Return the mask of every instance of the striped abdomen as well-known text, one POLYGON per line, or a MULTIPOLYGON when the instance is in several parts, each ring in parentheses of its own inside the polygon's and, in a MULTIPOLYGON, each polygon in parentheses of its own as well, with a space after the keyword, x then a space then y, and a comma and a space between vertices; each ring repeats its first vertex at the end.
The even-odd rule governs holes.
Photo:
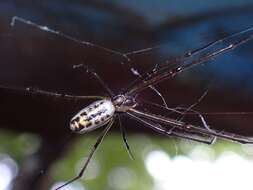
POLYGON ((70 122, 70 126, 71 130, 76 131, 74 132, 84 133, 95 129, 108 123, 114 114, 115 110, 115 108, 112 102, 108 99, 102 99, 104 100, 99 100, 94 102, 80 111, 72 118, 70 122))

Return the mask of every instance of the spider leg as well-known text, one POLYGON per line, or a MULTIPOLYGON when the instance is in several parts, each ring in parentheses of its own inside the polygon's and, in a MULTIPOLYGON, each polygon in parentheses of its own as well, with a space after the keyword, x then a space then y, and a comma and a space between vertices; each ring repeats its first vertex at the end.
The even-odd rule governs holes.
POLYGON ((154 102, 148 101, 143 99, 139 99, 141 100, 140 105, 142 105, 146 106, 144 105, 153 106, 156 108, 166 109, 164 110, 169 111, 169 114, 173 113, 177 113, 182 115, 184 113, 180 111, 176 108, 178 107, 174 108, 171 108, 158 104, 154 102))
POLYGON ((137 121, 141 123, 155 131, 161 134, 168 136, 173 136, 181 138, 203 143, 208 144, 213 144, 215 140, 215 137, 208 135, 203 136, 199 135, 189 132, 181 130, 173 131, 177 128, 172 127, 172 128, 163 127, 161 124, 150 121, 146 119, 143 119, 131 113, 127 112, 127 115, 137 121))
MULTIPOLYGON (((155 94, 159 96, 162 102, 163 106, 165 106, 167 109, 168 107, 167 103, 165 99, 161 93, 159 91, 154 85, 150 85, 149 87, 155 94)), ((126 62, 129 64, 130 68, 129 68, 133 74, 139 77, 140 80, 142 77, 143 77, 141 73, 140 75, 140 72, 135 68, 134 67, 130 62, 131 61, 126 62)), ((156 68, 157 67, 153 68, 156 69, 156 68)), ((137 95, 138 97, 138 94, 137 95)))
POLYGON ((38 89, 39 88, 34 88, 30 87, 24 88, 16 87, 6 86, 0 85, 0 89, 8 90, 23 94, 32 95, 41 95, 53 98, 60 98, 68 100, 73 100, 90 99, 102 99, 106 98, 102 96, 78 96, 66 94, 62 94, 54 92, 47 91, 38 89))
POLYGON ((118 118, 121 132, 123 140, 124 143, 130 158, 133 160, 134 160, 134 157, 129 145, 126 137, 126 132, 125 128, 122 124, 121 119, 119 114, 118 117, 118 118))
MULTIPOLYGON (((221 138, 233 141, 238 142, 242 144, 253 144, 253 138, 248 137, 240 135, 239 135, 232 133, 223 131, 219 131, 211 129, 202 128, 191 125, 185 124, 187 123, 181 123, 183 124, 182 127, 184 127, 186 131, 190 131, 192 132, 201 134, 206 135, 210 135, 221 138)), ((178 126, 176 127, 181 127, 179 126, 178 126)))
POLYGON ((168 107, 167 103, 164 97, 161 93, 157 88, 154 87, 156 86, 151 85, 149 88, 153 90, 161 99, 163 104, 167 109, 168 107))
POLYGON ((97 140, 90 152, 90 153, 81 170, 77 176, 63 184, 63 185, 60 186, 53 190, 58 190, 67 185, 72 183, 82 177, 91 159, 98 147, 100 145, 104 138, 107 133, 113 124, 114 123, 114 119, 112 119, 103 131, 99 136, 97 139, 97 140))
POLYGON ((207 61, 211 60, 224 53, 228 52, 245 43, 253 39, 253 28, 247 29, 211 43, 206 46, 199 49, 191 52, 187 52, 186 56, 180 57, 182 56, 176 57, 179 59, 178 66, 174 67, 170 67, 171 65, 166 63, 164 67, 159 67, 159 69, 148 72, 140 79, 138 79, 132 83, 130 87, 126 90, 124 94, 128 96, 140 93, 142 91, 147 88, 151 85, 155 85, 161 82, 170 78, 173 78, 180 73, 184 71, 188 70, 193 67, 207 62, 207 61))
POLYGON ((240 135, 234 134, 229 132, 225 132, 223 131, 219 132, 214 130, 208 131, 207 129, 206 134, 210 134, 215 136, 218 137, 225 139, 227 139, 233 141, 238 142, 242 144, 253 144, 253 138, 247 137, 240 135))
POLYGON ((80 65, 74 65, 73 68, 76 69, 82 68, 82 69, 86 70, 87 73, 91 73, 99 82, 107 92, 107 94, 108 92, 111 98, 115 96, 114 92, 110 89, 103 79, 99 76, 100 75, 96 73, 95 70, 90 67, 90 66, 82 64, 78 64, 80 65))
POLYGON ((132 108, 128 110, 128 113, 132 113, 138 117, 142 117, 156 122, 159 123, 161 123, 165 125, 172 126, 180 130, 182 130, 188 132, 197 134, 208 135, 218 137, 229 140, 234 141, 245 144, 247 143, 249 144, 253 144, 253 138, 246 137, 241 135, 234 134, 229 132, 219 132, 216 130, 211 129, 207 130, 207 129, 196 126, 189 124, 185 123, 181 121, 176 120, 162 116, 148 113, 146 113, 132 108))
POLYGON ((70 40, 81 45, 98 48, 110 53, 122 56, 123 57, 127 60, 129 60, 129 59, 126 54, 123 54, 114 50, 112 50, 108 48, 103 47, 92 43, 84 41, 82 41, 73 37, 63 33, 60 31, 55 30, 50 28, 46 26, 40 25, 31 21, 17 16, 13 16, 11 21, 10 26, 13 27, 15 26, 16 22, 20 22, 31 26, 43 31, 57 35, 69 40, 70 40))
MULTIPOLYGON (((144 101, 144 106, 145 104, 149 105, 154 106, 158 108, 165 109, 167 111, 169 111, 169 115, 171 113, 176 113, 182 115, 178 120, 181 121, 183 120, 184 116, 185 115, 189 112, 190 112, 191 110, 192 114, 197 114, 199 117, 204 127, 205 128, 209 130, 210 130, 209 126, 208 126, 206 121, 205 120, 205 119, 201 113, 189 107, 187 108, 181 107, 171 108, 163 106, 160 105, 153 102, 145 101, 147 100, 142 100, 142 104, 144 101)), ((203 95, 202 96, 203 98, 203 95)))
POLYGON ((238 142, 242 144, 253 144, 253 138, 248 137, 228 132, 214 130, 212 129, 207 130, 207 129, 202 128, 191 125, 184 124, 186 128, 187 132, 189 130, 194 132, 203 134, 210 135, 221 138, 233 141, 238 142))
POLYGON ((184 132, 173 131, 173 135, 177 137, 186 139, 191 140, 197 142, 208 144, 211 145, 209 144, 214 144, 217 138, 214 136, 206 136, 209 138, 204 139, 204 138, 198 135, 190 133, 184 132))
POLYGON ((207 130, 211 130, 208 125, 206 121, 205 120, 205 119, 201 113, 197 111, 190 108, 177 107, 176 109, 186 110, 182 113, 183 115, 179 120, 180 121, 182 121, 184 117, 185 114, 189 113, 187 112, 192 112, 198 115, 203 125, 203 127, 207 129, 207 130))
MULTIPOLYGON (((235 134, 227 133, 223 132, 225 134, 222 134, 218 132, 211 129, 210 128, 206 122, 202 114, 192 109, 180 107, 172 108, 167 108, 163 106, 156 104, 152 102, 144 101, 147 104, 162 108, 171 112, 177 113, 182 115, 187 113, 189 111, 193 112, 193 114, 197 114, 200 118, 205 130, 200 130, 199 127, 194 127, 194 129, 193 128, 193 126, 189 127, 191 128, 190 130, 194 130, 194 131, 194 133, 198 133, 207 134, 209 130, 211 136, 214 136, 235 141, 242 143, 253 143, 253 138, 252 140, 246 137, 241 136, 237 135, 233 138, 232 136, 235 136, 235 134), (183 112, 179 110, 188 110, 187 112, 183 112)), ((182 127, 188 127, 191 125, 188 125, 182 122, 182 127)), ((243 112, 242 112, 242 114, 247 114, 243 112)), ((233 113, 229 113, 227 114, 231 114, 233 113)), ((238 114, 237 112, 236 114, 238 114)), ((250 112, 249 114, 251 114, 250 112)))
POLYGON ((186 113, 190 111, 197 114, 201 120, 201 121, 203 125, 206 129, 210 130, 210 129, 207 124, 204 118, 201 113, 192 109, 194 107, 198 104, 204 99, 208 92, 208 88, 197 100, 196 102, 191 105, 187 108, 184 108, 180 107, 178 108, 184 110, 183 115, 179 120, 182 121, 185 116, 186 113))
MULTIPOLYGON (((209 89, 207 89, 197 100, 196 102, 191 105, 187 108, 186 107, 185 113, 189 112, 187 111, 192 111, 192 108, 199 104, 205 97, 207 94, 209 89)), ((197 111, 196 113, 198 113, 197 111)))

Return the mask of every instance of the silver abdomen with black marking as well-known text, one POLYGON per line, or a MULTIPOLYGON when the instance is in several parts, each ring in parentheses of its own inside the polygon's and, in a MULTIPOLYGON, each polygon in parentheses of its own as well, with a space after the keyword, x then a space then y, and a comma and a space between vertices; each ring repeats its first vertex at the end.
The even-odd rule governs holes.
POLYGON ((72 118, 70 122, 70 126, 71 130, 80 133, 85 133, 95 129, 108 123, 113 116, 115 111, 115 107, 110 99, 104 99, 103 100, 99 100, 92 103, 88 106, 83 109, 79 112, 72 118))

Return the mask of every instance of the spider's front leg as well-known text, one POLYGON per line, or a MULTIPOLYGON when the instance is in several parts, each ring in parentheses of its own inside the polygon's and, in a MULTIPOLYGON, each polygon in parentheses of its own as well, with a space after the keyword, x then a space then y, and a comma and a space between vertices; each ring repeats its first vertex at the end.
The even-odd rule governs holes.
POLYGON ((102 77, 101 78, 97 72, 96 74, 96 71, 94 69, 87 65, 83 64, 79 64, 77 65, 73 65, 73 69, 82 69, 88 73, 92 74, 103 87, 110 96, 112 99, 115 95, 115 93, 111 90, 102 77))
POLYGON ((106 97, 100 96, 78 96, 66 94, 56 93, 58 92, 53 92, 42 90, 38 88, 28 87, 16 87, 0 85, 0 89, 4 90, 13 91, 13 92, 22 94, 27 95, 33 96, 34 94, 35 96, 38 95, 45 96, 53 98, 58 98, 70 100, 75 100, 92 99, 103 99, 106 97))

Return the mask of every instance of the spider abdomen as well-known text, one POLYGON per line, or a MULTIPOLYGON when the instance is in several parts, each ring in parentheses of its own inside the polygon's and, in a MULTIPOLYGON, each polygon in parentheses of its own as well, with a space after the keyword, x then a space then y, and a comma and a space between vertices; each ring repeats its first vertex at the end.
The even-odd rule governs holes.
POLYGON ((70 122, 70 126, 71 130, 72 130, 79 133, 84 133, 95 129, 108 123, 114 114, 115 110, 115 108, 112 102, 108 99, 102 99, 104 100, 99 100, 92 103, 83 109, 79 112, 72 118, 70 122))

